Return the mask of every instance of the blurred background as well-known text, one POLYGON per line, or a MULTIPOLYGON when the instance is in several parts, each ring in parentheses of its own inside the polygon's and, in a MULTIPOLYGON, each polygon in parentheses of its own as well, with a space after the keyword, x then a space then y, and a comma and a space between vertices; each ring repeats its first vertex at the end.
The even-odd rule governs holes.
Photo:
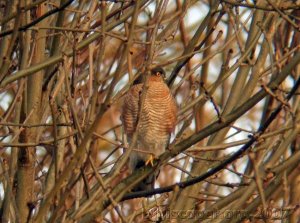
POLYGON ((77 0, 0 0, 0 135, 1 171, 0 186, 1 222, 219 222, 299 222, 300 179, 299 170, 299 90, 293 93, 290 100, 285 99, 299 78, 300 1, 268 0, 110 0, 105 1, 77 0), (147 71, 156 66, 162 66, 167 74, 167 82, 178 104, 178 120, 175 130, 172 134, 168 151, 162 157, 159 177, 156 182, 157 189, 194 179, 221 164, 242 148, 246 151, 209 177, 184 187, 173 187, 165 193, 153 191, 152 196, 138 195, 131 192, 133 180, 141 176, 143 172, 129 173, 125 153, 127 146, 120 116, 124 96, 137 77, 145 75, 147 71), (265 129, 259 129, 270 116, 272 123, 265 129), (272 112, 278 107, 282 108, 276 117, 272 117, 272 112), (254 137, 254 144, 246 145, 254 137))

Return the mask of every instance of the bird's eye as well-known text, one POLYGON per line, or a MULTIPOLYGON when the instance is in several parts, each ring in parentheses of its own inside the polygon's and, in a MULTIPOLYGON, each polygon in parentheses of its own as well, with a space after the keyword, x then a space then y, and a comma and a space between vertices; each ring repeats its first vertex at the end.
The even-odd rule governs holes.
POLYGON ((160 77, 161 75, 160 71, 159 73, 158 71, 156 74, 157 77, 160 77))

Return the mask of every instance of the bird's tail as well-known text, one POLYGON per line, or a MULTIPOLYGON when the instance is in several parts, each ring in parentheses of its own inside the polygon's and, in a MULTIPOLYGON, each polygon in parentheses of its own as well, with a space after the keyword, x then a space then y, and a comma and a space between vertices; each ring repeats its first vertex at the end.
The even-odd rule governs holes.
MULTIPOLYGON (((134 192, 141 191, 145 191, 154 189, 154 187, 155 181, 159 174, 159 170, 155 170, 154 172, 149 175, 138 184, 134 187, 132 191, 134 192)), ((143 159, 139 158, 136 162, 134 169, 137 169, 145 165, 145 161, 143 159)))

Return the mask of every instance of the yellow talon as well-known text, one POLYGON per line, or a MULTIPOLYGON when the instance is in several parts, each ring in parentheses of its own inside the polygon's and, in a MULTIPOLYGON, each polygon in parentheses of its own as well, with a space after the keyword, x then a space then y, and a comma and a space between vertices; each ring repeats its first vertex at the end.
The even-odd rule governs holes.
POLYGON ((145 163, 146 167, 149 163, 151 166, 154 166, 153 160, 154 162, 154 156, 151 154, 147 161, 145 163))

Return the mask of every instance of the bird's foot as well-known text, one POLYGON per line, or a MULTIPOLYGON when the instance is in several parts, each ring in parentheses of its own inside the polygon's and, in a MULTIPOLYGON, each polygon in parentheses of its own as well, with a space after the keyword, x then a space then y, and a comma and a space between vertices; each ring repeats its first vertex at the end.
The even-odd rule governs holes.
POLYGON ((153 162, 155 158, 154 155, 150 154, 149 158, 146 160, 145 164, 146 166, 150 164, 152 166, 154 166, 154 163, 153 162))

